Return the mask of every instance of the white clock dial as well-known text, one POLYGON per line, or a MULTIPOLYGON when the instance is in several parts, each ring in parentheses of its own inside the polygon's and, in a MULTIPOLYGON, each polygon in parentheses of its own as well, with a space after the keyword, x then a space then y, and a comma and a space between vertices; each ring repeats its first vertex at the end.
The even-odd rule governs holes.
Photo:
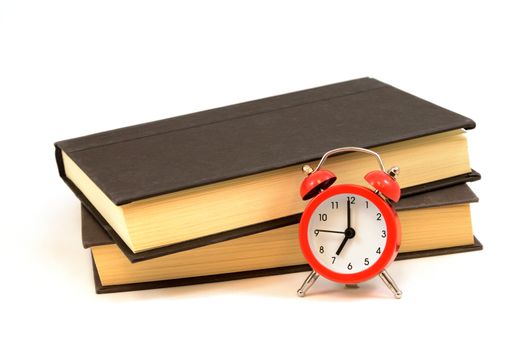
POLYGON ((380 257, 384 250, 388 234, 385 219, 379 209, 367 198, 351 193, 345 193, 329 197, 316 208, 310 219, 308 229, 308 237, 309 245, 316 259, 328 269, 343 274, 352 274, 361 272, 372 266, 380 257))

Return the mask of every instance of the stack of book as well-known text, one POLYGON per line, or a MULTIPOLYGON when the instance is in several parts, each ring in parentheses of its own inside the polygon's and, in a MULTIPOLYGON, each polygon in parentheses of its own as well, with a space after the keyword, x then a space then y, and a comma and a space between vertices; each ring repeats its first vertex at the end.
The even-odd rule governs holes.
MULTIPOLYGON (((303 177, 302 164, 314 165, 327 150, 347 146, 371 148, 380 153, 387 167, 397 165, 402 170, 398 179, 402 189, 402 199, 396 204, 402 227, 401 259, 475 250, 483 248, 473 235, 470 216, 470 204, 479 200, 465 183, 480 179, 480 175, 470 168, 466 131, 475 127, 475 123, 469 119, 371 78, 364 78, 109 131, 55 143, 56 157, 60 175, 82 203, 82 239, 85 248, 91 249, 96 289, 99 293, 135 290, 219 281, 309 270, 299 248, 297 226, 306 203, 300 199, 299 187, 303 177)), ((337 183, 357 183, 367 186, 362 176, 377 167, 375 160, 362 154, 350 153, 330 158, 325 167, 338 175, 337 183)))

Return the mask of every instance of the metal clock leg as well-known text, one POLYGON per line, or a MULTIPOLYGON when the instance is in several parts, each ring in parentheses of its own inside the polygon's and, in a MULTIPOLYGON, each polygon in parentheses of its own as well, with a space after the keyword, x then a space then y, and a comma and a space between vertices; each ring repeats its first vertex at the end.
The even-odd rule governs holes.
POLYGON ((388 274, 387 270, 383 270, 379 275, 382 280, 391 291, 394 294, 395 298, 400 299, 402 296, 402 292, 398 287, 391 276, 388 274))
POLYGON ((299 290, 298 288, 297 295, 300 297, 304 297, 306 293, 310 288, 315 283, 319 276, 319 274, 314 271, 312 271, 303 283, 299 290))

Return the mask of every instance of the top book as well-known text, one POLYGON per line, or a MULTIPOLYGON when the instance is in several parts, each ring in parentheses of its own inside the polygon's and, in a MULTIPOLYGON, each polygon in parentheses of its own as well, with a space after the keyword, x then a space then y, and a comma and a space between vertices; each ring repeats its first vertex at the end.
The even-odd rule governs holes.
MULTIPOLYGON (((475 124, 472 120, 440 107, 371 78, 364 78, 167 119, 128 127, 63 141, 56 142, 56 158, 60 174, 75 191, 82 193, 120 235, 134 252, 176 242, 173 238, 152 242, 152 237, 156 236, 155 230, 148 235, 150 241, 135 245, 132 231, 149 231, 142 221, 130 229, 126 218, 122 220, 112 217, 123 213, 109 213, 100 206, 113 206, 125 210, 124 217, 138 210, 137 203, 149 205, 152 200, 167 199, 173 193, 182 191, 189 196, 200 196, 190 191, 220 183, 229 184, 228 180, 241 178, 251 180, 251 175, 266 173, 316 160, 328 150, 349 145, 370 148, 436 134, 458 137, 446 131, 475 128, 475 124)), ((469 172, 466 147, 466 163, 448 173, 433 172, 432 158, 427 159, 430 169, 427 175, 417 179, 402 175, 400 181, 403 188, 469 172)), ((225 227, 212 227, 206 232, 184 227, 199 237, 235 227, 226 225, 225 227)), ((200 209, 194 200, 189 209, 200 209)), ((300 211, 292 207, 290 215, 300 211)), ((186 215, 172 211, 169 215, 186 215)), ((248 223, 242 222, 233 225, 243 226, 248 223)), ((258 217, 254 220, 267 219, 267 217, 258 217)), ((190 238, 183 235, 181 241, 190 238)), ((402 168, 402 174, 408 169, 402 168)))

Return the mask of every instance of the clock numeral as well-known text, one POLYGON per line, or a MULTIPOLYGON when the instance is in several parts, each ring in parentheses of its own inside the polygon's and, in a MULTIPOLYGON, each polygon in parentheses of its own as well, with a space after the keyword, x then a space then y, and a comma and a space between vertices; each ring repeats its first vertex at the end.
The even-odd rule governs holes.
POLYGON ((322 246, 320 246, 319 251, 322 255, 324 252, 324 247, 322 246))
POLYGON ((386 230, 382 230, 382 234, 381 237, 384 238, 386 237, 386 230))
POLYGON ((366 258, 364 260, 364 265, 367 266, 370 264, 369 260, 370 259, 366 258))
POLYGON ((381 213, 377 213, 377 221, 381 221, 382 220, 382 216, 381 213))
POLYGON ((319 221, 327 221, 327 214, 319 214, 319 221))
POLYGON ((331 209, 338 209, 338 202, 331 202, 331 209))
POLYGON ((349 263, 347 267, 348 270, 352 270, 352 268, 353 268, 351 263, 349 263))
POLYGON ((355 199, 357 199, 353 196, 351 197, 347 197, 347 200, 350 201, 350 204, 355 204, 355 199))
POLYGON ((369 208, 369 202, 367 201, 365 201, 366 208, 369 208))
POLYGON ((314 231, 316 238, 319 234, 319 231, 317 230, 314 231))
POLYGON ((332 264, 334 264, 336 259, 336 256, 333 256, 332 259, 332 264))
POLYGON ((381 254, 381 250, 379 246, 378 249, 376 251, 377 254, 381 254))

